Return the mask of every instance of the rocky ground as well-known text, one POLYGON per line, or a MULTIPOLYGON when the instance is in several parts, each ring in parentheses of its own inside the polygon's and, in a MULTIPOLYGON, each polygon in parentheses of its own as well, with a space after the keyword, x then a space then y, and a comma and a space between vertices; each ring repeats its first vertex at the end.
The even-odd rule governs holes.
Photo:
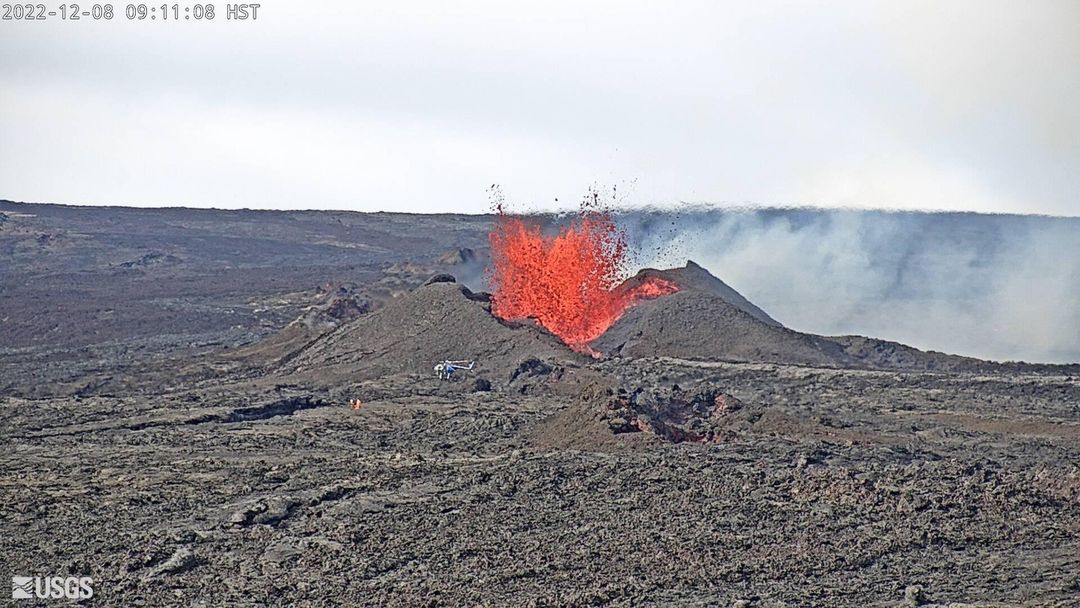
POLYGON ((605 605, 888 606, 934 604, 1071 606, 1080 595, 1080 382, 1062 377, 999 378, 841 371, 759 364, 705 364, 672 360, 609 362, 575 372, 613 379, 627 388, 704 384, 724 391, 736 408, 709 416, 719 435, 708 443, 672 443, 645 431, 618 433, 603 425, 607 404, 559 395, 561 379, 535 378, 524 396, 513 383, 500 391, 474 392, 464 381, 448 386, 432 379, 402 378, 399 392, 366 401, 363 385, 331 390, 253 383, 123 398, 3 400, 3 535, 0 550, 12 572, 60 571, 91 574, 101 605, 605 605), (553 431, 561 414, 583 408, 596 414, 594 427, 571 438, 553 431), (364 401, 359 411, 345 404, 352 393, 364 401))
MULTIPOLYGON (((536 327, 505 325, 484 316, 485 303, 447 282, 412 290, 434 271, 459 262, 439 258, 471 243, 438 236, 432 244, 372 265, 347 288, 292 283, 267 293, 238 283, 232 296, 204 298, 209 319, 217 319, 231 297, 249 312, 276 298, 287 303, 262 332, 240 323, 235 342, 223 343, 212 325, 202 346, 181 330, 160 336, 124 325, 107 340, 34 345, 29 337, 0 353, 0 562, 11 575, 85 575, 94 577, 93 605, 438 606, 1077 606, 1080 602, 1080 375, 1071 367, 993 368, 950 371, 875 369, 636 356, 593 359, 561 349, 536 327), (421 345, 481 351, 478 368, 451 383, 434 379, 421 345), (442 317, 464 320, 442 334, 434 329, 442 317), (406 325, 399 337, 382 336, 395 323, 406 325), (391 278, 399 297, 381 290, 391 278)), ((64 293, 39 267, 19 258, 25 283, 4 283, 4 317, 22 319, 32 290, 64 293)), ((190 290, 171 295, 189 306, 213 274, 195 263, 166 277, 188 276, 190 290)), ((265 259, 240 272, 270 273, 265 259)), ((3 336, 33 335, 5 325, 3 336)))

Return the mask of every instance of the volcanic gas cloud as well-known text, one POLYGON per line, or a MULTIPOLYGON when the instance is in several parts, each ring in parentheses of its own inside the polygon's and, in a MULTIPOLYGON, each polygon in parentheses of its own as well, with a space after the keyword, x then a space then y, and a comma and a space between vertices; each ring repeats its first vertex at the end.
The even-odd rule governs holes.
POLYGON ((610 213, 584 205, 574 221, 553 235, 545 235, 539 225, 499 211, 495 226, 490 234, 492 257, 491 280, 493 291, 493 314, 505 320, 533 318, 575 350, 589 352, 588 343, 603 334, 630 307, 642 299, 650 299, 678 291, 677 284, 658 278, 620 285, 620 278, 624 274, 627 248, 624 234, 616 227, 610 213))

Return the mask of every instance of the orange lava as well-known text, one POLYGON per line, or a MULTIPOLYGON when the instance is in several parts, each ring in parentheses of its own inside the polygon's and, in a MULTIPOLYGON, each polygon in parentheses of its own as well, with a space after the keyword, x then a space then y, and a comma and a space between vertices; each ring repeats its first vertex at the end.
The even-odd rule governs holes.
POLYGON ((500 208, 496 224, 490 235, 492 258, 493 313, 505 320, 532 318, 575 350, 592 353, 587 344, 601 335, 630 307, 641 300, 654 298, 678 291, 678 285, 659 278, 650 277, 637 284, 618 286, 625 265, 626 245, 625 238, 608 213, 584 208, 574 222, 553 235, 545 235, 540 226, 520 218, 504 214, 500 208))

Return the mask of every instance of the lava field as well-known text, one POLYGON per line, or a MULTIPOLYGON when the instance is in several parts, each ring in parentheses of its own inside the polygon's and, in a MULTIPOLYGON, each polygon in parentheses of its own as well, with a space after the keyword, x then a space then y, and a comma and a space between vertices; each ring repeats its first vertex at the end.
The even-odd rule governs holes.
MULTIPOLYGON (((95 596, 84 604, 108 606, 881 606, 1080 606, 1080 366, 988 362, 861 336, 818 336, 786 327, 699 265, 645 270, 615 284, 612 272, 588 275, 605 294, 605 306, 569 305, 606 316, 561 324, 527 303, 468 287, 505 245, 489 239, 493 217, 340 213, 95 209, 0 202, 0 424, 0 553, 10 574, 92 576, 95 596), (433 364, 458 359, 476 362, 448 381, 434 376, 433 364)), ((557 276, 547 284, 556 302, 568 301, 557 276)))

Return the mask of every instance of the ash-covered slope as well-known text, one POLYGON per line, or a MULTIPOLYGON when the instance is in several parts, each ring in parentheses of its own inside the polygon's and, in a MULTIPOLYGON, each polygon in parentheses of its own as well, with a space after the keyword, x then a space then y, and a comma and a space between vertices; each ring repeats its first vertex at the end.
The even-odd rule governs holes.
POLYGON ((764 362, 819 366, 858 367, 882 369, 977 371, 1001 366, 976 359, 920 350, 897 343, 858 336, 822 337, 785 328, 724 283, 693 262, 689 262, 686 267, 672 270, 643 270, 627 282, 639 282, 650 275, 672 281, 682 288, 677 293, 641 303, 627 311, 607 332, 590 345, 604 354, 634 357, 664 356, 703 360, 764 362))
MULTIPOLYGON (((653 300, 643 302, 630 309, 606 332, 590 345, 604 354, 637 357, 667 356, 690 359, 736 361, 762 361, 812 365, 830 365, 843 360, 843 349, 837 344, 816 336, 801 333, 767 323, 713 293, 685 287, 679 292, 653 300)), ((660 271, 651 271, 666 279, 667 273, 660 271)))
POLYGON ((232 351, 224 358, 243 360, 259 365, 272 366, 286 362, 322 335, 339 326, 370 312, 372 308, 372 302, 351 292, 347 287, 341 286, 336 293, 329 294, 321 303, 307 307, 302 314, 278 332, 259 342, 232 351))
POLYGON ((316 373, 329 379, 348 378, 354 380, 364 380, 391 374, 430 375, 434 364, 444 360, 476 360, 476 368, 469 375, 505 383, 522 363, 532 359, 555 363, 575 362, 581 359, 551 334, 531 323, 504 323, 491 314, 487 295, 473 293, 447 276, 444 280, 428 283, 407 294, 391 300, 382 308, 332 330, 309 345, 291 360, 284 371, 316 373))
POLYGON ((693 261, 688 261, 684 267, 664 270, 645 269, 624 283, 625 287, 635 285, 650 277, 658 277, 678 284, 683 291, 694 291, 717 296, 726 302, 765 324, 776 327, 783 325, 771 317, 764 311, 752 303, 734 289, 693 261))

